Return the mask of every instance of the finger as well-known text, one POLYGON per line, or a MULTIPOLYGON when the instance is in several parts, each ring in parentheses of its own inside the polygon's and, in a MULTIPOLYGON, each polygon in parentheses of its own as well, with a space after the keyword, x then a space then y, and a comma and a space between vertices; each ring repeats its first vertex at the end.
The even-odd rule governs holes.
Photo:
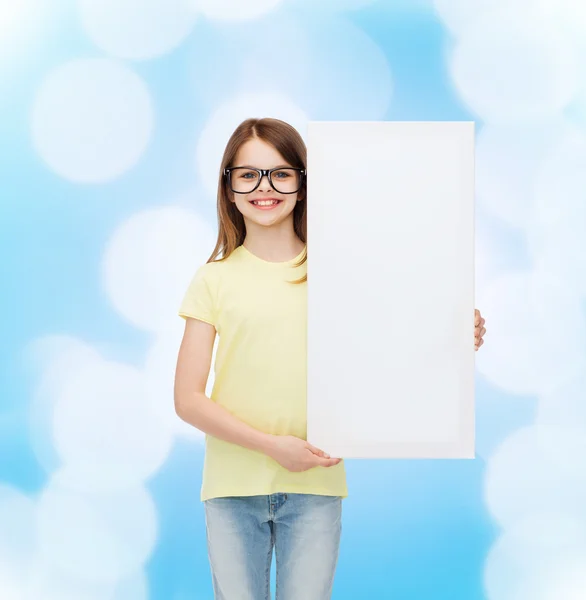
POLYGON ((320 458, 318 463, 320 466, 327 467, 331 467, 336 465, 340 463, 342 459, 338 458, 320 458))
POLYGON ((475 328, 474 333, 475 338, 479 338, 483 336, 486 332, 486 328, 484 327, 480 327, 480 326, 475 328))
POLYGON ((317 456, 327 458, 329 458, 329 455, 322 450, 316 447, 309 443, 307 443, 307 447, 311 452, 317 456))

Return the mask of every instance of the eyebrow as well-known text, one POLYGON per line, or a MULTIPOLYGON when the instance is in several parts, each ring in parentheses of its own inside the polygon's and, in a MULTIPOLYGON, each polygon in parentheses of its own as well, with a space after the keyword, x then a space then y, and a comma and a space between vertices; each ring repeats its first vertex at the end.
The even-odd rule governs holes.
MULTIPOLYGON (((292 166, 288 164, 281 164, 274 167, 272 167, 272 169, 287 168, 292 168, 292 166)), ((251 168, 253 169, 260 168, 247 164, 243 165, 240 165, 241 167, 246 168, 251 168)))

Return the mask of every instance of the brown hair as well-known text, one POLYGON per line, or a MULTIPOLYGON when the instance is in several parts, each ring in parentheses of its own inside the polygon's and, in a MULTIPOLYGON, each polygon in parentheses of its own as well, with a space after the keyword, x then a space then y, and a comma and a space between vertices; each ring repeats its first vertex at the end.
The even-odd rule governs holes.
MULTIPOLYGON (((241 213, 230 199, 231 191, 223 174, 225 169, 231 166, 240 147, 250 139, 257 138, 273 146, 292 167, 306 168, 307 150, 304 141, 295 128, 283 121, 272 118, 251 118, 242 122, 236 129, 228 141, 221 163, 219 176, 217 201, 218 235, 216 246, 207 262, 224 260, 239 246, 243 243, 246 234, 244 220, 241 213)), ((307 238, 307 222, 306 218, 307 200, 306 177, 303 177, 303 184, 293 212, 294 230, 299 239, 306 244, 307 238)), ((294 266, 300 266, 308 260, 306 248, 301 258, 294 266)), ((302 283, 308 279, 306 274, 300 279, 290 283, 302 283)))

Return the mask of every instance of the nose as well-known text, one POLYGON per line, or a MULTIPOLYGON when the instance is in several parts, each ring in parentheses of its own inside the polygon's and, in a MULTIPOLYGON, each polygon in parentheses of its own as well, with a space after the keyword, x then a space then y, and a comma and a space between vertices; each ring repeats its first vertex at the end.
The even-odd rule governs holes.
POLYGON ((273 189, 270 183, 269 179, 268 174, 264 174, 266 175, 261 176, 261 178, 258 189, 260 190, 264 190, 269 191, 273 189))

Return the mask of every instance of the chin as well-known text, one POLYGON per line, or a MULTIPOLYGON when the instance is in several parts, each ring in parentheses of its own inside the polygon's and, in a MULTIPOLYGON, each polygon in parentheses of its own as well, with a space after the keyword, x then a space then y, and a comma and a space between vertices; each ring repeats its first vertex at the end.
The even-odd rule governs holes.
POLYGON ((272 215, 256 215, 244 214, 244 219, 254 223, 261 226, 268 227, 272 226, 281 222, 287 218, 282 216, 277 217, 272 215))

